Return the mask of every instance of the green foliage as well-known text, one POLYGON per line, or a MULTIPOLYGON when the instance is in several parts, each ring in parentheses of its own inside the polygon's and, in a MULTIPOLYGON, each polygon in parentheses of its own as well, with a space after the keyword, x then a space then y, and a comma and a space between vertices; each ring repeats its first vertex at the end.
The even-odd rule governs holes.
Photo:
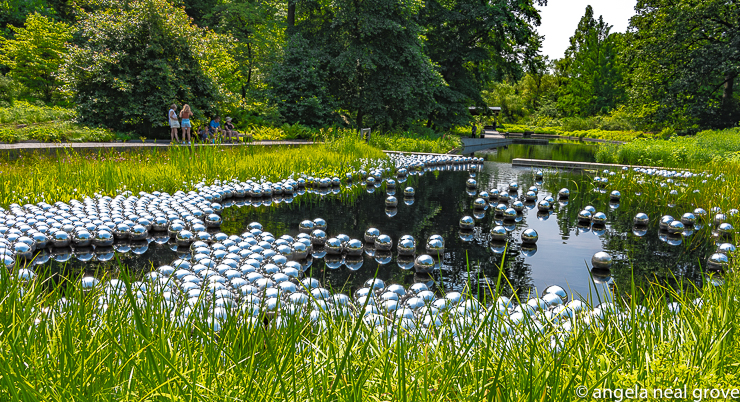
POLYGON ((167 125, 167 111, 172 103, 190 105, 197 118, 213 115, 224 94, 224 88, 214 83, 219 73, 230 62, 218 50, 229 43, 211 32, 193 25, 183 10, 175 7, 165 0, 139 0, 127 2, 127 7, 121 9, 119 3, 106 0, 89 0, 93 4, 88 11, 81 11, 77 32, 81 39, 80 44, 73 47, 67 64, 64 69, 64 75, 75 95, 80 121, 87 124, 111 127, 124 131, 136 131, 143 134, 152 134, 154 129, 167 125))
POLYGON ((14 103, 15 100, 22 91, 22 85, 8 76, 0 75, 0 102, 2 102, 0 106, 9 106, 14 103))
POLYGON ((56 22, 38 13, 32 13, 26 20, 23 28, 10 26, 15 35, 12 39, 2 39, 0 50, 0 62, 10 69, 9 75, 17 80, 31 91, 42 95, 46 101, 50 101, 53 95, 58 92, 60 83, 56 75, 67 53, 66 44, 72 37, 72 29, 66 24, 62 22, 56 22))
POLYGON ((51 107, 47 106, 39 106, 31 104, 25 101, 16 101, 12 106, 6 107, 0 107, 0 124, 14 123, 15 124, 25 124, 40 123, 54 121, 65 121, 74 119, 77 116, 75 110, 56 106, 51 107))
POLYGON ((514 125, 506 124, 506 132, 519 133, 529 131, 539 134, 546 134, 585 138, 600 139, 611 141, 616 141, 627 142, 642 138, 651 138, 657 135, 651 133, 636 131, 605 130, 598 128, 586 128, 590 126, 576 126, 568 128, 564 126, 542 127, 519 125, 514 125))
POLYGON ((44 142, 106 142, 117 138, 115 133, 112 130, 100 128, 92 128, 78 125, 68 122, 61 122, 61 123, 33 125, 17 129, 14 127, 0 127, 0 142, 11 143, 27 140, 34 140, 44 142))
POLYGON ((681 125, 681 129, 696 123, 704 127, 722 128, 736 126, 740 117, 740 99, 735 90, 740 69, 740 59, 737 54, 740 31, 740 14, 737 1, 711 0, 642 0, 636 6, 636 14, 631 20, 632 33, 628 41, 631 45, 626 54, 630 55, 632 73, 630 77, 630 102, 638 109, 644 109, 650 123, 675 126, 677 120, 681 125))
POLYGON ((712 164, 721 165, 727 163, 740 164, 740 129, 736 129, 702 131, 695 136, 674 136, 668 139, 643 139, 618 146, 601 147, 597 153, 597 162, 615 163, 682 168, 691 167, 705 167, 712 164))
POLYGON ((447 153, 456 148, 461 148, 462 144, 459 137, 454 135, 434 136, 436 137, 415 135, 408 132, 388 132, 390 133, 372 134, 370 138, 370 145, 385 150, 409 152, 442 153, 447 153))

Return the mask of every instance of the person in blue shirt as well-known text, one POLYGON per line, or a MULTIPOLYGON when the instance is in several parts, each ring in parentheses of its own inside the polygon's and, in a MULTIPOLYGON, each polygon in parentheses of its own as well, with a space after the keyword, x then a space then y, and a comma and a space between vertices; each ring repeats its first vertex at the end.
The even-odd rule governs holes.
POLYGON ((210 136, 214 137, 214 141, 213 141, 215 144, 215 139, 216 135, 221 133, 220 122, 220 118, 221 117, 217 116, 211 120, 208 126, 209 134, 210 136))

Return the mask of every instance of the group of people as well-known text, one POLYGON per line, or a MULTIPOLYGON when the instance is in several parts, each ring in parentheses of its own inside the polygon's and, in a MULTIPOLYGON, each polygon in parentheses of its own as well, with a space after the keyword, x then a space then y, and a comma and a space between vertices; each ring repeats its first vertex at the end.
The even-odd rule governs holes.
MULTIPOLYGON (((182 142, 187 140, 187 144, 191 145, 191 131, 192 125, 190 119, 194 116, 189 105, 185 104, 179 114, 177 112, 177 105, 172 104, 168 114, 170 129, 171 127, 171 143, 180 143, 180 139, 178 136, 178 129, 182 129, 182 142)), ((220 116, 216 116, 210 120, 209 124, 199 130, 197 134, 200 140, 205 143, 210 140, 215 143, 216 138, 221 137, 229 139, 239 139, 239 134, 235 128, 231 117, 226 117, 225 122, 222 128, 220 116)))

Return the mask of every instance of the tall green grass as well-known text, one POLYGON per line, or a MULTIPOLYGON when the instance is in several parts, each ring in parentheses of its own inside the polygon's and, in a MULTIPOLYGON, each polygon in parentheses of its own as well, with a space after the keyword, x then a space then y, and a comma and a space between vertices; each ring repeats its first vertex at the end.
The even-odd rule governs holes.
POLYGON ((174 147, 129 151, 103 150, 96 152, 76 152, 69 150, 59 150, 58 154, 49 156, 38 153, 28 153, 15 160, 0 163, 0 204, 67 201, 84 195, 91 196, 95 194, 112 195, 122 191, 165 191, 169 192, 192 189, 194 183, 201 181, 260 178, 276 180, 303 173, 319 176, 333 176, 344 177, 346 172, 359 169, 369 159, 387 159, 383 152, 353 139, 341 139, 321 145, 294 148, 280 147, 174 147))
POLYGON ((626 297, 614 305, 605 306, 596 314, 580 314, 577 318, 538 325, 528 319, 513 325, 493 307, 467 317, 446 312, 441 326, 409 331, 397 327, 395 334, 377 331, 360 320, 347 319, 343 314, 326 312, 319 324, 301 315, 285 315, 281 326, 263 316, 255 320, 236 313, 215 326, 208 318, 209 304, 204 298, 187 316, 184 304, 166 302, 162 295, 152 291, 138 300, 129 286, 124 293, 105 296, 101 288, 86 293, 72 283, 37 280, 22 284, 5 270, 0 271, 0 400, 9 401, 43 400, 48 401, 254 401, 355 400, 456 401, 576 401, 578 388, 663 388, 731 388, 737 385, 740 350, 738 320, 740 288, 734 275, 720 288, 669 289, 657 285, 649 289, 625 289, 626 297), (677 302, 677 313, 667 308, 666 300, 677 302))
POLYGON ((648 139, 637 140, 631 143, 618 146, 603 146, 597 153, 597 161, 604 163, 617 163, 641 165, 675 167, 680 168, 690 166, 698 167, 713 164, 731 163, 735 164, 740 163, 740 129, 736 129, 702 131, 695 136, 679 137, 672 137, 668 140, 648 139))
POLYGON ((21 124, 29 124, 53 121, 65 121, 70 120, 76 117, 76 112, 72 109, 59 107, 39 106, 23 101, 15 101, 12 106, 6 107, 0 107, 0 124, 6 124, 10 123, 21 124))

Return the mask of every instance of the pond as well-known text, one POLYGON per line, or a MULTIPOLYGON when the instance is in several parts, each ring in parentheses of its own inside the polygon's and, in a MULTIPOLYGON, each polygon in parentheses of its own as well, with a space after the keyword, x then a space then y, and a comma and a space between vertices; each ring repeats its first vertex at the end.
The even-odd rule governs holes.
POLYGON ((562 142, 551 142, 547 145, 517 144, 512 144, 505 148, 499 148, 482 151, 475 154, 476 156, 485 158, 486 161, 509 163, 516 158, 550 160, 584 162, 596 162, 595 156, 599 145, 592 145, 584 143, 562 142))
MULTIPOLYGON (((592 186, 593 175, 584 173, 546 174, 542 180, 537 179, 533 169, 513 167, 508 163, 485 162, 478 172, 473 172, 480 192, 498 189, 505 193, 511 181, 518 183, 520 199, 532 185, 538 188, 537 200, 550 196, 557 199, 558 190, 565 187, 572 189, 570 199, 557 201, 549 212, 539 212, 534 202, 526 203, 522 213, 510 224, 494 217, 493 206, 484 211, 473 211, 473 203, 479 194, 465 185, 471 175, 466 166, 438 167, 409 176, 393 191, 382 185, 369 187, 356 182, 350 188, 324 194, 308 193, 289 203, 281 199, 251 202, 249 198, 224 203, 223 221, 220 230, 230 236, 247 232, 250 222, 260 222, 265 230, 278 237, 285 234, 297 237, 300 221, 322 218, 327 222, 327 238, 342 234, 361 240, 367 228, 376 228, 393 239, 393 251, 385 254, 367 249, 360 258, 330 256, 311 258, 301 263, 309 266, 305 275, 319 279, 326 288, 351 294, 375 275, 387 282, 407 286, 423 281, 431 288, 460 291, 468 289, 482 295, 501 278, 506 293, 539 294, 549 285, 557 285, 588 298, 607 298, 615 285, 628 291, 633 271, 637 281, 649 279, 669 283, 685 280, 698 284, 702 283, 699 261, 705 261, 714 248, 710 241, 698 241, 709 237, 708 227, 699 229, 684 240, 669 240, 658 231, 657 216, 651 216, 651 224, 643 231, 633 231, 633 218, 638 211, 628 210, 609 200, 609 194, 592 186), (408 259, 399 259, 396 246, 401 235, 411 235, 417 240, 416 255, 423 254, 427 239, 434 234, 443 236, 445 243, 444 254, 434 275, 416 274, 408 259), (588 205, 607 215, 605 226, 579 225, 577 214, 588 205), (591 257, 601 250, 614 256, 612 270, 591 271, 591 257), (509 244, 491 244, 489 232, 495 225, 504 225, 509 233, 509 244), (535 229, 540 237, 535 247, 523 247, 520 238, 526 228, 535 229), (464 216, 476 218, 473 232, 460 232, 459 221, 464 216), (397 209, 387 209, 384 202, 389 193, 395 194, 399 200, 397 209), (411 199, 403 199, 403 188, 414 187, 416 195, 411 199)), ((105 272, 115 275, 122 265, 141 274, 179 258, 191 258, 190 249, 180 248, 165 234, 141 242, 120 244, 114 248, 78 250, 73 254, 59 256, 59 250, 45 266, 56 272, 74 276, 82 270, 98 276, 105 272)), ((680 217, 686 207, 665 207, 661 213, 680 217)))

